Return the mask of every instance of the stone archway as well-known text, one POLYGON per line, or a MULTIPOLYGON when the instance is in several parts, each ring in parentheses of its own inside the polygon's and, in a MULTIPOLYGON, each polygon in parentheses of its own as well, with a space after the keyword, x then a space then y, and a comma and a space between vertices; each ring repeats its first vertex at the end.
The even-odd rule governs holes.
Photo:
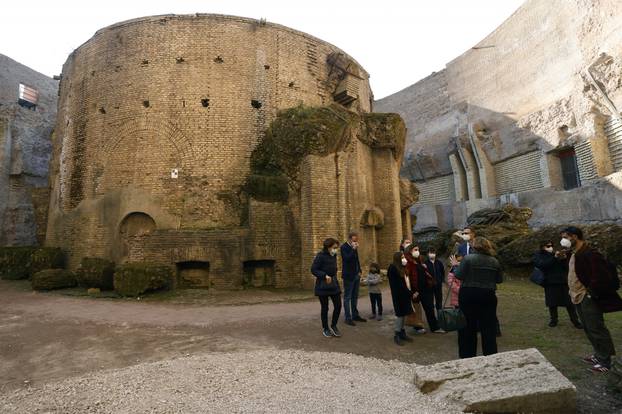
POLYGON ((132 212, 125 216, 119 226, 119 234, 121 242, 121 257, 123 258, 127 257, 129 250, 129 239, 133 237, 149 234, 157 228, 154 219, 148 214, 141 212, 132 212))

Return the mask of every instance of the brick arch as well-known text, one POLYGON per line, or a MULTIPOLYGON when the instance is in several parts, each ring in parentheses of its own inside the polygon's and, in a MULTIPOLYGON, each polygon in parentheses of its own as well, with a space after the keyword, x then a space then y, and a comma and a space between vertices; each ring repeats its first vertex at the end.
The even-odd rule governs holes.
POLYGON ((155 136, 167 139, 177 149, 181 161, 185 168, 190 168, 196 160, 195 152, 192 143, 179 128, 170 122, 147 116, 143 118, 122 118, 112 123, 108 126, 114 134, 114 136, 104 141, 101 145, 98 151, 98 159, 105 165, 104 161, 119 145, 123 140, 128 139, 145 132, 155 136))

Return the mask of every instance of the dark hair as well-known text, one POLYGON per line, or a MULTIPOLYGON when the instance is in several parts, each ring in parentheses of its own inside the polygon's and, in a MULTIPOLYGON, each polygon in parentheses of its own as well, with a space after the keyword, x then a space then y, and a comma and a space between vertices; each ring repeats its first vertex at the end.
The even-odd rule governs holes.
POLYGON ((540 249, 541 249, 547 245, 548 244, 553 244, 551 240, 541 240, 539 244, 540 249))
POLYGON ((584 236, 583 232, 580 228, 573 226, 569 226, 562 230, 562 233, 565 233, 575 235, 580 240, 584 240, 584 236))
POLYGON ((357 236, 358 236, 358 232, 354 231, 350 231, 348 234, 348 239, 352 239, 352 237, 357 236))
POLYGON ((335 245, 339 245, 339 241, 333 238, 328 238, 324 240, 323 245, 323 251, 328 252, 329 248, 335 245))
POLYGON ((470 225, 468 225, 463 228, 463 231, 468 229, 469 231, 470 229, 471 233, 476 234, 476 233, 475 229, 470 225))
POLYGON ((370 272, 372 268, 373 269, 380 271, 380 267, 378 263, 372 262, 372 264, 371 262, 369 266, 370 272))
POLYGON ((393 253, 393 265, 397 267, 397 269, 401 272, 403 272, 403 266, 401 261, 403 254, 404 253, 400 251, 393 253))
POLYGON ((436 253, 436 249, 434 247, 430 247, 428 250, 428 253, 436 253))

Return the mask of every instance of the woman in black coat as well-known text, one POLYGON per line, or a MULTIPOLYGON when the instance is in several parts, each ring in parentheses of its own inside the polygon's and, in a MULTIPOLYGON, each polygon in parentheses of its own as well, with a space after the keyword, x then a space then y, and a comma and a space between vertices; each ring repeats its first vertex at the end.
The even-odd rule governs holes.
POLYGON ((328 238, 323 243, 323 249, 316 255, 311 268, 311 272, 316 278, 315 287, 314 291, 321 304, 321 318, 324 337, 340 337, 341 335, 337 325, 341 309, 341 290, 337 278, 337 260, 336 255, 339 250, 339 243, 336 239, 328 238), (333 305, 332 323, 330 329, 328 325, 328 317, 329 297, 332 301, 333 305))
POLYGON ((566 254, 560 251, 554 252, 552 241, 545 241, 540 244, 540 250, 534 254, 534 265, 542 271, 544 275, 544 279, 545 303, 549 310, 550 316, 549 327, 555 327, 558 323, 558 307, 565 307, 574 326, 580 329, 583 328, 578 319, 576 309, 570 299, 567 279, 568 273, 568 260, 566 254))
POLYGON ((404 323, 405 316, 413 313, 412 302, 413 298, 413 294, 407 285, 405 271, 405 266, 407 262, 402 252, 396 252, 393 256, 393 261, 388 269, 387 274, 391 291, 391 295, 396 319, 395 325, 394 342, 398 345, 402 345, 401 341, 404 340, 410 341, 411 339, 405 334, 404 323))

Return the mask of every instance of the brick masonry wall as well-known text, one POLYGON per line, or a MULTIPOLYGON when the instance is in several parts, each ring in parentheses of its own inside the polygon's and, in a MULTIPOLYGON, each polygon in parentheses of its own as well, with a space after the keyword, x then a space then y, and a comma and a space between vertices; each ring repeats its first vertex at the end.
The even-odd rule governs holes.
POLYGON ((496 186, 497 194, 514 193, 542 188, 543 187, 540 169, 540 162, 541 154, 538 150, 530 153, 512 158, 494 165, 496 180, 496 186))
MULTIPOLYGON (((233 288, 241 286, 244 262, 275 262, 275 287, 310 285, 313 281, 309 272, 311 261, 327 236, 344 240, 349 229, 359 229, 362 211, 375 205, 374 194, 381 193, 387 207, 385 215, 390 231, 387 244, 393 249, 400 237, 393 228, 400 228, 398 172, 400 161, 383 156, 383 164, 374 163, 376 152, 354 138, 346 150, 327 157, 307 156, 300 168, 300 190, 294 188, 287 203, 263 203, 249 198, 242 189, 250 169, 250 155, 279 110, 302 104, 315 106, 331 104, 336 83, 326 57, 342 51, 305 33, 275 25, 238 17, 211 15, 155 16, 121 23, 103 29, 70 55, 63 68, 54 152, 51 203, 46 244, 67 247, 70 267, 75 267, 83 256, 101 256, 117 261, 147 261, 175 266, 176 260, 209 262, 209 279, 213 287, 233 288), (121 235, 122 222, 130 213, 141 212, 154 219, 156 230, 145 234, 121 235), (397 196, 397 214, 391 210, 397 196), (175 168, 179 174, 175 179, 170 172, 175 168)), ((355 63, 350 69, 360 75, 358 98, 349 109, 368 113, 372 97, 365 71, 355 63)), ((361 254, 365 261, 378 260, 375 232, 364 230, 361 254)))

